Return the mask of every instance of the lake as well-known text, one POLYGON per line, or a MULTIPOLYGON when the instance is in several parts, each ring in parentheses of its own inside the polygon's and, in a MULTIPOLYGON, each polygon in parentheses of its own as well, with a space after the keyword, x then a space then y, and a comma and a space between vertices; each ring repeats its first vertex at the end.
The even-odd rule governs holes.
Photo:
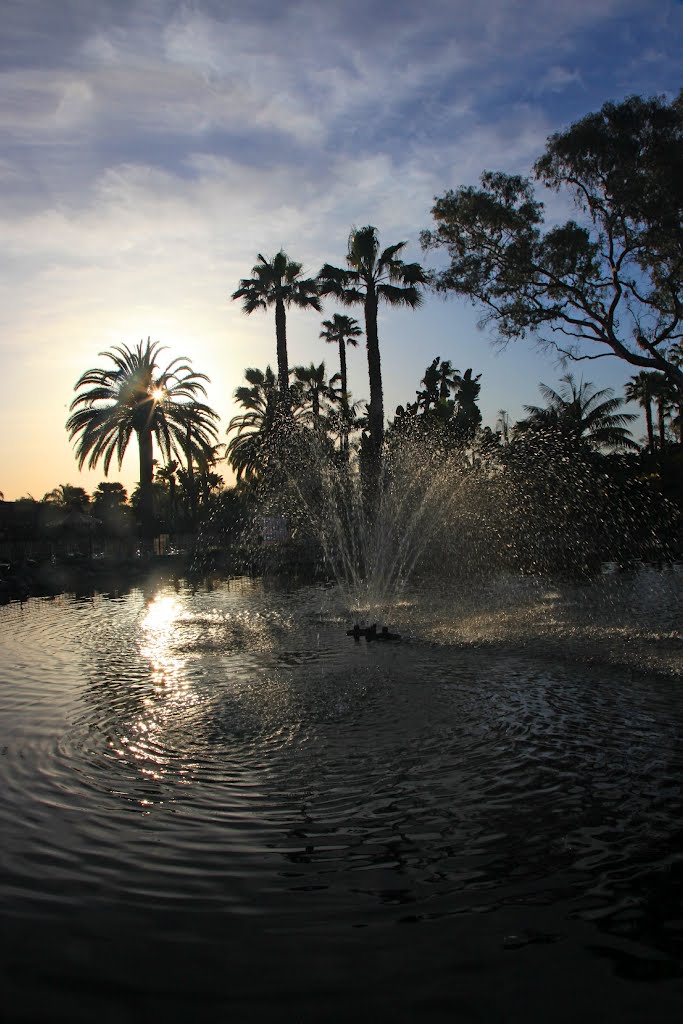
POLYGON ((396 1021, 677 1021, 683 993, 683 696, 683 574, 678 567, 624 574, 607 565, 591 584, 503 578, 432 592, 416 588, 384 611, 401 643, 357 641, 345 635, 358 613, 337 586, 293 586, 253 579, 159 580, 118 592, 38 598, 0 608, 0 801, 3 1006, 11 1021, 343 1021, 384 1017, 396 1021))

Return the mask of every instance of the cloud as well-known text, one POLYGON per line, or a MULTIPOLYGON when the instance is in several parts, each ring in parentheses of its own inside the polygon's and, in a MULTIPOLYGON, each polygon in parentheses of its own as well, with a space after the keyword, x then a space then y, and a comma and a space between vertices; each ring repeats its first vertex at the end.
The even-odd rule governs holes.
POLYGON ((582 85, 582 76, 576 68, 571 70, 563 66, 555 65, 548 69, 535 85, 535 93, 542 93, 546 91, 559 92, 574 84, 582 85))
MULTIPOLYGON (((584 45, 604 27, 621 39, 631 24, 638 41, 629 56, 673 47, 669 22, 652 38, 636 31, 648 6, 639 0, 580 0, 570 6, 483 0, 476 5, 454 0, 425 0, 418 9, 406 0, 348 0, 339 4, 261 0, 239 6, 208 0, 183 4, 162 0, 36 0, 9 5, 0 49, 0 124, 4 145, 0 176, 3 275, 0 280, 3 368, 0 429, 11 430, 14 393, 30 387, 44 395, 43 416, 59 434, 74 379, 102 348, 151 335, 188 354, 216 380, 211 397, 227 422, 231 395, 244 366, 274 360, 269 316, 245 318, 229 296, 261 251, 271 255, 283 246, 313 274, 324 261, 343 263, 350 226, 376 223, 384 243, 408 239, 408 259, 420 259, 417 232, 428 224, 433 197, 458 184, 476 183, 485 167, 526 173, 551 131, 589 109, 596 94, 596 68, 585 66, 584 45)), ((292 360, 308 361, 320 327, 315 316, 292 316, 292 360)), ((444 315, 423 312, 413 318, 385 313, 395 340, 444 315)), ((625 55, 606 50, 597 87, 613 89, 625 55)), ((394 387, 410 395, 416 383, 401 376, 420 372, 422 349, 403 360, 394 387)), ((358 358, 358 397, 366 394, 362 358, 358 358)), ((648 75, 660 65, 641 60, 648 75)))

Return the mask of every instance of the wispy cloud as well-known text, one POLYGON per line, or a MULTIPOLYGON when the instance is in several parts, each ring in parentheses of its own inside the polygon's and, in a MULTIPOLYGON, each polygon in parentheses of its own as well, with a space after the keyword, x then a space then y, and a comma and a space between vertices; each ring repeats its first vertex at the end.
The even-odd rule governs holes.
MULTIPOLYGON (((314 273, 324 260, 341 261, 352 224, 376 223, 386 241, 408 239, 412 258, 418 258, 417 235, 428 223, 433 196, 462 183, 476 182, 487 166, 524 172, 552 130, 633 86, 621 80, 630 62, 651 93, 673 87, 683 28, 670 0, 579 0, 569 5, 503 0, 423 0, 418 9, 409 0, 348 0, 339 4, 261 0, 238 7, 214 0, 177 3, 170 0, 34 0, 5 4, 0 57, 0 128, 4 143, 0 179, 3 275, 0 280, 3 376, 0 382, 0 429, 9 432, 22 386, 39 390, 54 450, 44 467, 46 491, 74 465, 61 427, 74 378, 104 347, 150 333, 188 353, 216 380, 211 397, 228 422, 231 393, 245 365, 273 360, 270 318, 244 318, 228 296, 260 251, 274 252, 282 246, 314 273), (600 45, 603 53, 598 76, 590 47, 600 45), (619 46, 602 46, 603 34, 619 46)), ((439 321, 452 336, 453 307, 439 312, 386 317, 394 346, 404 346, 387 404, 411 394, 423 369, 424 345, 409 349, 410 330, 439 321)), ((294 358, 311 359, 307 344, 317 344, 318 322, 304 316, 291 320, 294 358)), ((361 358, 354 386, 359 397, 367 392, 361 358)), ((0 488, 10 494, 5 467, 0 461, 0 488)), ((511 402, 493 394, 493 409, 511 402)))

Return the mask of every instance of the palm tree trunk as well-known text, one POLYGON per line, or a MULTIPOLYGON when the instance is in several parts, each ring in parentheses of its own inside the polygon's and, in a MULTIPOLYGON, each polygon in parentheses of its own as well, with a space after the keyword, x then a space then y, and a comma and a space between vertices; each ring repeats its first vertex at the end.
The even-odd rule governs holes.
POLYGON ((140 506, 143 536, 152 537, 154 533, 153 482, 153 438, 151 429, 142 429, 138 434, 140 478, 140 494, 141 502, 140 506))
POLYGON ((175 473, 171 473, 168 478, 169 488, 169 497, 171 525, 173 530, 175 530, 176 524, 176 484, 175 473))
POLYGON ((349 445, 349 406, 347 384, 346 342, 343 336, 339 339, 339 354, 341 385, 342 430, 341 443, 342 451, 348 453, 349 445))
POLYGON ((655 446, 654 439, 654 434, 651 399, 647 396, 644 396, 644 403, 648 441, 648 447, 651 454, 653 454, 655 446))
POLYGON ((286 333, 286 314, 284 302, 281 298, 277 298, 275 305, 276 343, 278 370, 278 381, 280 393, 280 404, 288 411, 290 406, 289 397, 289 372, 286 333))
POLYGON ((190 520, 193 526, 196 520, 197 501, 192 454, 192 438, 191 440, 192 427, 191 420, 188 419, 187 425, 186 446, 187 468, 188 496, 189 500, 190 520))
POLYGON ((377 327, 377 299, 374 289, 368 284, 365 300, 365 318, 369 379, 370 398, 369 409, 369 419, 371 454, 373 460, 378 468, 383 436, 383 424, 384 420, 381 366, 377 327))
POLYGON ((659 442, 660 452, 663 452, 665 447, 665 401, 664 396, 660 396, 657 401, 658 423, 659 442))

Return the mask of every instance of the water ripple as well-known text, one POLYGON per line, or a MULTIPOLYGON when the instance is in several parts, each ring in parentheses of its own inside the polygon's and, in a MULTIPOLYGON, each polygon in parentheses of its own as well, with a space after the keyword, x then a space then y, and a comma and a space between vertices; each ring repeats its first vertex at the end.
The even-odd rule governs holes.
POLYGON ((398 646, 355 642, 345 636, 345 615, 331 592, 311 588, 294 596, 228 587, 205 594, 168 588, 148 599, 139 591, 118 602, 29 601, 22 609, 2 609, 3 690, 0 705, 4 905, 16 919, 56 918, 75 907, 109 901, 129 910, 190 907, 249 916, 283 913, 307 926, 336 914, 359 924, 372 908, 390 921, 430 920, 510 906, 571 905, 571 914, 613 934, 641 935, 666 955, 681 956, 680 860, 682 713, 679 692, 672 678, 644 674, 618 660, 609 666, 550 656, 547 645, 511 644, 509 613, 493 643, 490 619, 474 645, 472 615, 438 617, 421 631, 414 605, 393 613, 407 640, 398 646), (652 895, 668 884, 669 905, 652 895))

